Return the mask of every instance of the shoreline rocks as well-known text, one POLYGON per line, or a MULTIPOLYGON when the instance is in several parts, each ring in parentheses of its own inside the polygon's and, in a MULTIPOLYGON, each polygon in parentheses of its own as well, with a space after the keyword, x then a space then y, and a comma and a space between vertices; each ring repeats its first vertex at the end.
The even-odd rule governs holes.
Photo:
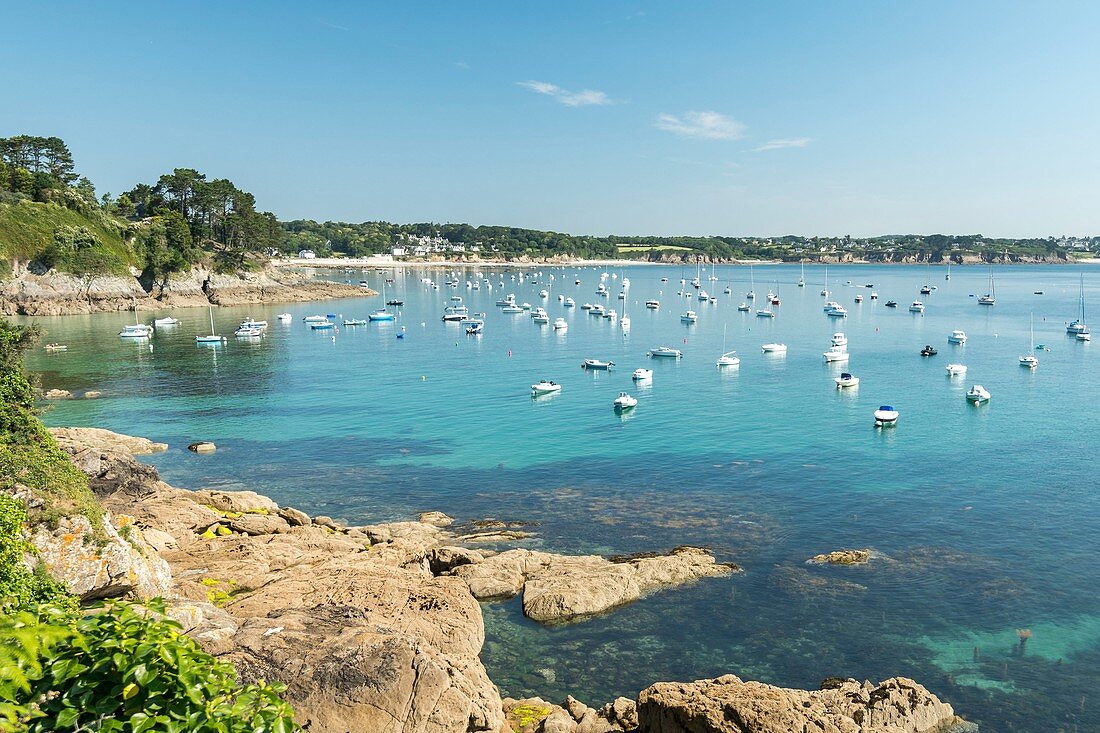
POLYGON ((154 468, 132 458, 164 446, 94 429, 54 429, 59 443, 86 474, 111 519, 113 550, 133 549, 121 562, 97 560, 84 565, 77 532, 68 524, 41 556, 51 570, 88 598, 160 595, 167 599, 167 613, 209 652, 236 665, 242 680, 273 679, 289 685, 285 697, 297 709, 298 721, 317 733, 378 730, 387 733, 608 733, 634 730, 652 733, 771 733, 802 728, 870 733, 925 733, 954 717, 953 710, 915 682, 899 677, 876 686, 851 680, 828 682, 818 691, 787 690, 730 676, 690 683, 658 683, 645 690, 637 702, 622 697, 596 710, 570 697, 559 706, 540 699, 502 700, 479 658, 486 634, 479 599, 523 594, 524 613, 539 622, 571 620, 606 611, 660 589, 740 571, 736 566, 719 563, 704 548, 680 547, 668 553, 609 559, 598 556, 569 556, 521 549, 495 550, 463 547, 444 514, 426 513, 416 521, 350 527, 323 516, 313 517, 252 491, 182 490, 162 482, 154 468), (752 721, 755 727, 741 726, 727 712, 752 721), (146 579, 137 558, 147 563, 153 575, 146 579))
POLYGON ((876 685, 851 679, 828 679, 818 691, 794 690, 740 679, 733 674, 714 679, 683 683, 657 683, 643 690, 638 699, 637 711, 640 731, 646 733, 782 733, 808 730, 898 733, 937 733, 962 724, 950 705, 942 702, 921 685, 907 678, 895 677, 876 685))
POLYGON ((137 273, 130 276, 105 276, 93 278, 90 283, 85 279, 53 271, 40 275, 19 267, 11 279, 0 281, 0 314, 46 316, 97 313, 101 312, 150 311, 189 307, 226 306, 307 301, 378 295, 375 291, 352 285, 314 279, 304 274, 282 270, 269 266, 259 271, 224 274, 200 267, 170 276, 166 282, 143 283, 137 273))

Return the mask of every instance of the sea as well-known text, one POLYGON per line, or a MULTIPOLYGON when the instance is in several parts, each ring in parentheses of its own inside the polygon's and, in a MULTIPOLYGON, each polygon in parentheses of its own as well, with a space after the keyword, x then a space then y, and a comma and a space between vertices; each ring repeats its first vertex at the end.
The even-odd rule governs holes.
POLYGON ((379 297, 213 310, 215 329, 229 338, 224 346, 196 346, 193 336, 210 331, 207 309, 174 311, 183 323, 139 342, 116 337, 134 313, 27 318, 68 351, 36 350, 27 362, 46 388, 102 392, 99 398, 54 401, 42 418, 50 425, 97 426, 169 443, 168 452, 146 458, 171 484, 191 488, 251 489, 308 512, 359 524, 411 519, 437 509, 463 522, 494 518, 533 533, 518 545, 551 552, 621 554, 699 544, 745 572, 658 592, 612 612, 570 624, 539 625, 523 617, 519 600, 485 604, 485 665, 505 696, 577 697, 593 705, 637 692, 655 681, 703 679, 729 673, 782 686, 815 688, 830 675, 879 681, 898 674, 918 680, 986 731, 1100 732, 1100 486, 1094 461, 1100 432, 1100 346, 1067 337, 1066 327, 1089 303, 1100 304, 1100 266, 965 266, 944 266, 792 265, 694 267, 656 265, 318 271, 317 278, 370 284, 379 297), (533 323, 530 313, 504 314, 495 302, 509 294, 568 322, 567 331, 533 323), (440 317, 455 298, 486 317, 483 334, 472 336, 440 317), (842 548, 870 548, 874 557, 863 567, 809 565, 811 556, 842 548), (364 318, 385 299, 402 299, 395 321, 344 327, 343 318, 364 318), (271 323, 263 339, 234 339, 235 324, 250 316, 271 323), (827 365, 822 357, 836 331, 848 337, 849 362, 827 365), (598 302, 630 317, 631 331, 581 308, 598 302), (899 410, 897 426, 876 429, 872 413, 882 404, 899 410), (530 386, 544 378, 562 384, 560 394, 533 399, 530 386), (301 319, 330 313, 339 328, 315 332, 301 319), (849 313, 834 319, 823 313, 825 288, 849 313), (612 402, 623 391, 638 398, 636 409, 616 414, 612 402), (988 403, 971 405, 964 394, 975 383, 991 392, 988 403), (838 389, 833 379, 843 371, 860 377, 858 389, 838 389), (680 359, 650 358, 648 352, 663 345, 683 351, 680 359), (772 318, 757 316, 770 290, 780 298, 772 318), (611 371, 583 371, 586 357, 615 362, 611 371), (215 454, 190 454, 188 442, 214 440, 215 454), (718 356, 733 350, 741 359, 738 367, 717 367, 718 356), (701 301, 690 280, 695 276, 717 302, 701 301), (978 305, 993 275, 996 305, 978 305), (635 368, 653 369, 651 383, 634 383, 635 368), (771 341, 788 345, 785 356, 762 352, 771 341), (1035 353, 1037 369, 1020 368, 1020 355, 1035 353), (949 362, 967 366, 965 377, 948 377, 949 362), (968 334, 964 346, 947 343, 956 328, 968 334), (923 314, 908 311, 915 298, 926 304, 923 314))

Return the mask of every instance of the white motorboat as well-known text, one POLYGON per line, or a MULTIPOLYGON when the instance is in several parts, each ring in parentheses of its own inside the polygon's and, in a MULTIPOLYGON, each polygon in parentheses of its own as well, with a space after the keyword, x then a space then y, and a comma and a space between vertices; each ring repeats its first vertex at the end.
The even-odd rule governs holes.
POLYGON ((153 325, 158 328, 175 326, 180 324, 181 320, 171 317, 166 317, 164 318, 158 318, 153 320, 153 325))
POLYGON ((532 309, 532 305, 529 303, 524 302, 520 306, 522 310, 527 311, 533 310, 532 309))
POLYGON ((633 381, 650 381, 653 377, 653 372, 651 369, 639 368, 633 372, 632 377, 633 381))
POLYGON ((503 298, 496 301, 496 306, 501 307, 505 307, 515 305, 516 299, 514 294, 509 294, 503 298))
POLYGON ((250 317, 242 321, 238 326, 242 328, 258 328, 266 331, 268 324, 266 320, 256 320, 250 317))
POLYGON ((542 313, 536 313, 532 315, 532 322, 539 325, 546 325, 550 323, 549 316, 544 312, 542 313))
POLYGON ((835 377, 834 381, 838 389, 858 387, 860 381, 858 377, 844 371, 839 377, 835 377))
POLYGON ((682 351, 665 346, 661 346, 648 352, 648 356, 656 358, 671 358, 678 359, 682 357, 682 351))
POLYGON ((1087 331, 1078 332, 1075 336, 1076 340, 1086 342, 1091 341, 1091 337, 1090 332, 1086 330, 1087 331))
POLYGON ((148 324, 140 324, 125 325, 122 331, 118 334, 120 338, 137 339, 147 339, 152 335, 153 329, 148 324))
POLYGON ((740 360, 735 351, 730 351, 720 355, 717 360, 717 366, 722 367, 731 367, 740 365, 740 360))
POLYGON ((881 405, 874 413, 875 427, 888 427, 896 425, 899 416, 899 412, 889 405, 881 405))
POLYGON ((310 323, 321 322, 328 320, 325 316, 319 315, 311 315, 303 318, 302 321, 308 324, 310 323))
POLYGON ((67 351, 67 345, 56 343, 48 343, 43 347, 46 352, 63 352, 67 351))
POLYGON ((704 290, 700 290, 697 297, 700 302, 704 302, 708 301, 709 297, 708 293, 704 290))
POLYGON ((239 338, 262 338, 264 335, 264 330, 257 327, 251 327, 242 325, 234 331, 234 335, 239 338))
POLYGON ((450 297, 450 302, 457 304, 462 302, 462 297, 460 296, 455 295, 450 297))
POLYGON ((335 325, 332 321, 324 320, 326 321, 311 323, 309 327, 313 330, 335 330, 335 325))
POLYGON ((292 322, 293 316, 289 313, 281 313, 276 316, 276 319, 281 323, 288 323, 292 322))
POLYGON ((850 355, 844 346, 833 346, 824 352, 823 356, 826 363, 849 361, 850 355))
POLYGON ((484 329, 484 321, 478 320, 472 321, 464 321, 465 326, 465 330, 468 335, 477 335, 482 333, 484 329))
POLYGON ((604 306, 598 304, 592 306, 588 311, 590 315, 601 317, 605 315, 605 310, 604 306))
POLYGON ((848 313, 846 309, 838 303, 833 302, 831 306, 825 309, 825 314, 829 317, 842 318, 847 317, 848 313))
POLYGON ((842 347, 847 346, 848 342, 846 335, 842 332, 837 332, 832 335, 831 344, 833 346, 840 346, 842 347))
POLYGON ((554 320, 553 328, 556 330, 568 330, 568 324, 564 318, 559 317, 554 320))
POLYGON ((592 304, 586 302, 586 303, 582 304, 581 309, 584 310, 590 310, 594 307, 593 306, 592 304))
POLYGON ((567 297, 563 302, 563 307, 575 307, 575 301, 572 297, 567 297))
POLYGON ((609 309, 603 314, 605 318, 609 319, 613 323, 617 320, 618 316, 616 309, 609 309))
POLYGON ((976 404, 986 402, 990 399, 991 395, 981 384, 975 384, 967 391, 966 396, 967 401, 976 404))
POLYGON ((762 345, 762 351, 765 353, 787 353, 787 348, 786 344, 780 343, 767 343, 762 345))
POLYGON ((861 304, 864 300, 864 298, 862 294, 857 294, 855 297, 854 302, 857 304, 861 304))
POLYGON ((613 401, 613 406, 616 411, 623 411, 632 409, 637 406, 638 402, 637 399, 625 392, 620 392, 619 396, 613 401))
POLYGON ((620 320, 620 327, 623 333, 628 333, 631 329, 631 321, 630 317, 624 314, 620 320))
POLYGON ((738 305, 737 310, 741 312, 748 312, 752 309, 747 303, 743 302, 738 305))
POLYGON ((551 380, 540 380, 540 382, 531 386, 532 394, 534 396, 539 396, 557 393, 561 391, 561 385, 551 380))
POLYGON ((968 338, 965 332, 961 330, 954 330, 947 339, 949 343, 958 344, 964 344, 967 342, 968 338))
POLYGON ((951 377, 965 375, 967 371, 967 367, 965 365, 953 363, 946 366, 946 373, 951 377))
POLYGON ((922 313, 925 311, 925 307, 923 303, 919 300, 915 300, 909 307, 910 312, 918 313, 922 313))
POLYGON ((540 298, 541 298, 545 299, 549 297, 549 291, 545 289, 541 289, 539 293, 540 298))
POLYGON ((878 296, 877 292, 872 291, 870 295, 870 299, 873 300, 877 300, 878 296))
POLYGON ((775 318, 775 313, 770 310, 764 309, 760 309, 756 311, 756 317, 775 318))
POLYGON ((645 304, 646 308, 655 310, 660 308, 660 300, 647 300, 645 304))
POLYGON ((693 324, 697 322, 697 315, 693 310, 689 310, 682 314, 680 318, 681 322, 686 323, 693 324))
POLYGON ((597 359, 593 359, 589 358, 584 360, 581 365, 582 369, 593 370, 609 370, 614 366, 614 362, 608 361, 604 361, 597 359))
POLYGON ((518 313, 523 313, 524 309, 520 306, 513 304, 501 308, 501 313, 509 313, 513 314, 518 313))

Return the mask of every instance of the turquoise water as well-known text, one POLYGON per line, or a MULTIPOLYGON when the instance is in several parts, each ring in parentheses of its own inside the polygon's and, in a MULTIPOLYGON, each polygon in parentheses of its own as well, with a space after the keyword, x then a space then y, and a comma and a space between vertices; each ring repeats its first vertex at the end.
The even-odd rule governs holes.
MULTIPOLYGON (((977 306, 988 279, 987 269, 938 267, 830 266, 830 290, 851 315, 837 321, 822 314, 822 267, 806 268, 807 288, 797 288, 798 266, 754 267, 758 306, 770 288, 783 300, 773 320, 735 311, 750 283, 746 267, 716 267, 715 306, 675 295, 692 269, 638 266, 613 271, 629 278, 630 335, 580 309, 582 302, 602 302, 622 312, 618 280, 607 279, 610 299, 595 296, 600 269, 542 269, 537 285, 485 270, 494 288, 451 288, 421 285, 424 273, 443 283, 442 271, 397 271, 386 295, 405 299, 396 323, 341 329, 337 335, 309 331, 300 318, 313 313, 365 317, 379 298, 287 306, 294 323, 274 323, 279 307, 218 309, 213 315, 223 334, 248 314, 273 321, 263 342, 196 348, 192 336, 208 329, 206 310, 177 311, 184 324, 145 343, 127 343, 114 336, 131 314, 32 319, 70 351, 31 357, 46 387, 102 390, 101 399, 56 402, 47 423, 102 426, 171 443, 171 451, 151 459, 170 482, 189 487, 254 488, 290 505, 360 523, 407 518, 424 509, 441 509, 464 521, 486 517, 539 523, 529 546, 555 551, 619 553, 701 543, 746 568, 744 575, 662 593, 608 615, 568 626, 542 627, 523 619, 517 602, 486 605, 486 664, 505 694, 575 695, 596 703, 663 679, 690 679, 730 672, 782 685, 813 686, 829 674, 879 678, 901 673, 919 679, 989 731, 1100 731, 1100 715, 1088 701, 1100 677, 1099 504, 1091 461, 1098 431, 1096 347, 1067 338, 1064 324, 1078 315, 1079 269, 1056 267, 997 267, 997 305, 977 306), (837 329, 846 332, 859 390, 836 390, 822 354, 837 329), (867 568, 823 568, 804 564, 811 554, 866 545, 881 555, 867 568), (489 315, 483 336, 471 337, 439 317, 452 294, 489 315), (492 305, 507 292, 569 321, 564 335, 492 305), (871 412, 885 402, 902 412, 895 429, 874 430, 871 412), (1019 367, 1033 317, 1040 366, 1033 372, 1019 367), (543 377, 564 384, 560 395, 532 400, 529 386, 543 377), (622 389, 639 397, 634 413, 617 417, 610 403, 622 389), (988 405, 968 406, 963 392, 976 381, 993 393, 988 405), (663 344, 684 350, 680 361, 650 360, 645 352, 663 344), (217 454, 197 457, 182 447, 198 438, 217 441, 217 454), (578 367, 586 356, 613 360, 615 371, 586 373, 578 367), (743 360, 735 371, 716 368, 717 355, 734 348, 743 360), (656 372, 650 387, 634 386, 629 374, 642 365, 656 372), (968 365, 966 378, 949 380, 943 367, 951 361, 968 365), (785 341, 787 357, 763 355, 761 343, 785 341), (966 346, 950 346, 945 339, 957 327, 970 336, 966 346), (923 317, 905 310, 916 296, 928 305, 923 317), (678 318, 689 306, 700 314, 693 327, 678 318), (935 358, 918 355, 926 342, 940 349, 935 358), (578 308, 563 309, 557 295, 574 297, 578 308), (654 296, 663 302, 658 312, 643 307, 654 296), (1015 631, 1033 632, 1022 648, 1015 631), (926 281, 938 290, 917 296, 926 281)), ((1100 268, 1085 268, 1086 301, 1100 305, 1100 268)), ((328 276, 382 286, 380 273, 328 276)))

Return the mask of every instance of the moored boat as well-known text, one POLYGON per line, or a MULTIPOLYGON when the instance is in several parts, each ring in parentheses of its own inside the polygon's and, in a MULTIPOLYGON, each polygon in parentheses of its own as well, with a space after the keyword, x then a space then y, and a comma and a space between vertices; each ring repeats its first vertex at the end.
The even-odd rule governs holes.
POLYGON ((964 344, 967 342, 968 338, 965 332, 961 330, 954 330, 947 339, 949 343, 958 344, 964 344))
POLYGON ((875 427, 882 427, 895 426, 900 415, 898 411, 892 406, 888 405, 881 405, 874 413, 875 427))
POLYGON ((614 362, 588 358, 583 361, 581 365, 582 368, 588 370, 609 370, 614 366, 614 362))
POLYGON ((967 391, 966 396, 967 401, 974 404, 979 404, 989 401, 991 395, 989 391, 979 384, 975 384, 967 391))
POLYGON ((637 399, 625 392, 620 392, 619 396, 613 401, 613 406, 616 411, 623 411, 632 409, 637 406, 638 403, 637 399))
POLYGON ((540 396, 558 393, 561 391, 561 385, 551 380, 539 380, 541 381, 531 386, 532 394, 534 396, 540 396))
POLYGON ((682 357, 682 351, 666 346, 662 346, 648 352, 648 356, 655 358, 671 358, 678 359, 682 357))
POLYGON ((860 379, 850 373, 844 372, 838 377, 833 378, 837 388, 838 389, 858 387, 860 379))

